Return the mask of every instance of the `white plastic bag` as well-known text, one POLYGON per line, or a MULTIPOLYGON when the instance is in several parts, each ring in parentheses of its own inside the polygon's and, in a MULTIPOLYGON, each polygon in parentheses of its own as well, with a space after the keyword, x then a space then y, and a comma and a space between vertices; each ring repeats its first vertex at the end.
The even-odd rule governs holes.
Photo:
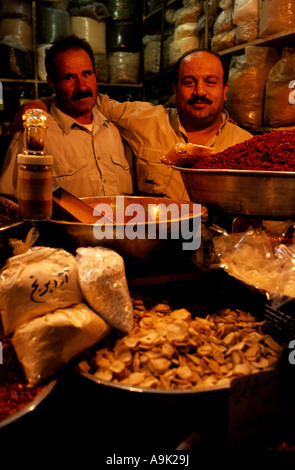
POLYGON ((85 248, 83 247, 77 249, 78 275, 80 286, 85 299, 90 307, 107 321, 113 327, 125 332, 130 332, 133 326, 133 307, 126 279, 124 261, 120 255, 111 249, 97 246, 85 248))
POLYGON ((23 254, 11 257, 3 268, 0 273, 0 309, 3 326, 5 334, 9 334, 13 332, 18 325, 30 319, 52 311, 57 308, 62 308, 67 307, 82 300, 82 295, 78 281, 78 270, 76 260, 74 256, 62 249, 45 247, 33 247, 23 254))
POLYGON ((77 355, 83 352, 95 344, 109 333, 111 329, 107 323, 94 312, 85 303, 80 303, 64 309, 59 309, 28 321, 19 326, 15 331, 12 338, 12 342, 18 358, 24 370, 29 386, 34 386, 46 378, 51 376, 71 360, 77 355))

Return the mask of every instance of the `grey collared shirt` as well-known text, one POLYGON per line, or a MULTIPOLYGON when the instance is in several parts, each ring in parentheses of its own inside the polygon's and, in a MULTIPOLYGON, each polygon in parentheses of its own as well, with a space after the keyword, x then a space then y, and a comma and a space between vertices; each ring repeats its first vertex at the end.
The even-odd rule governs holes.
MULTIPOLYGON (((93 112, 92 130, 87 129, 72 118, 60 111, 53 103, 47 115, 47 131, 45 152, 54 157, 53 172, 54 182, 78 197, 84 197, 108 195, 133 194, 133 185, 132 152, 128 144, 124 142, 117 127, 105 118, 96 105, 93 112)), ((0 193, 17 196, 17 154, 22 152, 24 148, 23 144, 24 134, 18 132, 14 137, 7 151, 0 178, 0 193)))

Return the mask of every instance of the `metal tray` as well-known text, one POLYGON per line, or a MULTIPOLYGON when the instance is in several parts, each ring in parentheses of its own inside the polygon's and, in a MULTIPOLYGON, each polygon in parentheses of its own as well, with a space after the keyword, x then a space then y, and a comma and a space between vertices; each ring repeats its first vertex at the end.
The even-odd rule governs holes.
POLYGON ((210 210, 221 212, 254 216, 291 218, 295 216, 295 172, 264 171, 244 170, 216 169, 193 169, 185 168, 173 165, 174 170, 180 171, 190 199, 205 206, 210 210))

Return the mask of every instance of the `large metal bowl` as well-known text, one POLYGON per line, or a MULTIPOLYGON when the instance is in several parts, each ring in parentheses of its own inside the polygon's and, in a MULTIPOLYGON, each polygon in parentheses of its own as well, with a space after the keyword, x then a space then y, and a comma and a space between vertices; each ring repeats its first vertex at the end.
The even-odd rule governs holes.
POLYGON ((222 169, 190 169, 177 166, 173 166, 174 169, 180 171, 186 188, 191 201, 197 202, 204 205, 210 210, 220 212, 253 216, 274 217, 279 217, 286 218, 295 216, 295 172, 263 171, 238 170, 222 169))
MULTIPOLYGON (((29 230, 29 227, 27 223, 23 221, 20 221, 6 226, 0 227, 0 266, 4 264, 5 260, 10 257, 13 253, 13 249, 9 243, 9 238, 14 238, 22 240, 25 236, 29 230)), ((13 207, 17 207, 16 203, 10 199, 0 195, 0 199, 5 201, 13 207)))
MULTIPOLYGON (((192 231, 200 221, 200 215, 196 215, 195 204, 187 201, 175 201, 170 199, 151 197, 124 196, 119 199, 112 197, 101 197, 83 198, 81 199, 93 208, 99 204, 106 204, 113 208, 114 216, 123 209, 124 214, 120 213, 121 222, 113 224, 106 222, 107 234, 103 239, 97 239, 94 232, 94 224, 89 224, 53 219, 40 225, 41 237, 39 241, 54 246, 59 246, 73 252, 79 247, 92 246, 105 246, 118 252, 124 259, 126 266, 137 269, 148 264, 159 265, 167 259, 174 260, 179 256, 191 255, 190 250, 183 250, 184 239, 181 224, 185 222, 191 224, 192 231), (132 204, 138 204, 143 208, 144 216, 139 225, 143 231, 144 237, 131 239, 126 234, 126 227, 133 217, 125 215, 126 207, 132 204), (167 218, 167 237, 165 231, 161 232, 162 226, 166 224, 165 216, 162 223, 161 218, 153 222, 148 221, 148 213, 156 205, 162 204, 166 207, 175 203, 176 217, 167 218), (181 208, 182 204, 188 208, 188 214, 182 215, 181 208), (154 225, 154 237, 149 236, 148 230, 154 225)), ((206 213, 206 208, 201 207, 201 214, 206 213)))

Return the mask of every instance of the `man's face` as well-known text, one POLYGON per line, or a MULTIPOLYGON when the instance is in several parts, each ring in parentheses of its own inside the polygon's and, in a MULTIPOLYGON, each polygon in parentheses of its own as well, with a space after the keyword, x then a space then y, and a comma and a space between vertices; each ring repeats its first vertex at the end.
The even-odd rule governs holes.
POLYGON ((96 102, 97 96, 97 78, 90 58, 86 51, 82 49, 74 49, 63 52, 59 52, 54 58, 54 62, 57 72, 57 81, 53 82, 51 77, 48 77, 48 81, 51 85, 55 92, 58 104, 61 110, 67 114, 75 118, 90 114, 96 102))
POLYGON ((228 90, 228 83, 224 88, 223 81, 223 70, 221 62, 216 56, 204 51, 199 51, 191 54, 184 58, 179 68, 178 83, 177 89, 174 89, 175 93, 175 101, 180 117, 185 128, 189 128, 190 130, 203 128, 215 123, 219 118, 226 98, 226 94, 228 90))

